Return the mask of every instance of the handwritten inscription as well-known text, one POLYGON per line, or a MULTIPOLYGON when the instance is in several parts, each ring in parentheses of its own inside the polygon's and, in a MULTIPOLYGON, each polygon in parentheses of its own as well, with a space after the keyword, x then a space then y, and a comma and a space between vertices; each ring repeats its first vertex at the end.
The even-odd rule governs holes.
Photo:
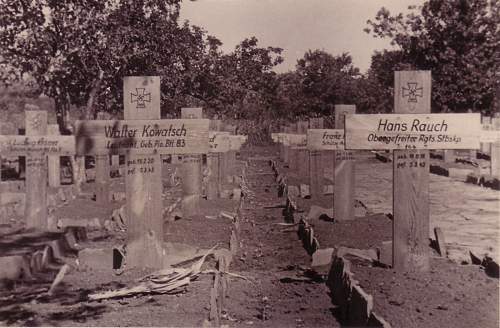
POLYGON ((308 149, 321 150, 344 150, 344 130, 340 129, 309 129, 307 136, 307 145, 308 149))
POLYGON ((155 158, 153 157, 135 157, 133 158, 129 158, 127 161, 127 174, 130 175, 139 174, 137 173, 144 174, 150 174, 155 172, 154 168, 155 158))
POLYGON ((427 167, 427 163, 426 154, 422 153, 398 153, 396 157, 396 169, 417 168, 423 168, 427 167))
POLYGON ((44 154, 52 154, 70 155, 75 153, 75 141, 73 136, 0 136, 0 151, 3 153, 7 153, 13 155, 21 155, 37 153, 44 154))
POLYGON ((230 150, 230 144, 228 136, 231 134, 228 132, 221 132, 209 131, 209 140, 210 152, 216 153, 217 152, 225 152, 229 150, 230 150))

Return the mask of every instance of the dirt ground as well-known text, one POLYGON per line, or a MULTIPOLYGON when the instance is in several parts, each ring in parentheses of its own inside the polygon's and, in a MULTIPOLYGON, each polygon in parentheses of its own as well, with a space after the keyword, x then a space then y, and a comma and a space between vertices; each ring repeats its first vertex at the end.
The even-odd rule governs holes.
MULTIPOLYGON (((241 150, 239 158, 248 162, 246 177, 251 191, 244 200, 241 212, 241 229, 239 235, 239 249, 228 270, 245 278, 229 277, 228 295, 223 304, 221 324, 230 327, 341 327, 327 286, 311 269, 311 258, 303 248, 297 234, 297 226, 284 225, 283 210, 285 199, 277 197, 277 186, 268 160, 277 156, 278 147, 261 147, 241 150)), ((127 269, 118 276, 109 268, 82 268, 69 271, 52 297, 45 294, 57 273, 57 268, 37 274, 37 279, 17 283, 12 289, 0 288, 0 326, 154 326, 199 327, 206 325, 210 310, 210 290, 213 285, 213 274, 202 272, 215 267, 215 258, 208 257, 197 280, 171 294, 146 294, 100 301, 89 301, 88 294, 100 291, 135 286, 138 280, 153 270, 127 269)), ((462 266, 432 254, 431 271, 425 274, 402 274, 387 268, 375 267, 353 260, 352 271, 362 287, 374 297, 374 310, 395 327, 498 327, 498 279, 488 277, 480 266, 462 266)), ((213 217, 221 210, 234 212, 235 200, 222 200, 218 202, 203 202, 203 215, 165 222, 165 241, 200 249, 206 249, 218 243, 225 248, 229 248, 230 220, 213 217)), ((364 249, 377 247, 380 243, 391 239, 391 221, 387 215, 378 214, 346 222, 311 221, 322 248, 344 246, 364 249)), ((108 218, 112 210, 123 205, 123 201, 114 203, 107 208, 96 206, 89 198, 82 197, 57 210, 57 214, 72 218, 97 217, 101 220, 108 218)), ((125 240, 126 232, 107 233, 97 230, 89 234, 89 241, 82 246, 109 248, 125 240)), ((23 225, 13 223, 0 229, 0 245, 23 225)), ((299 201, 305 215, 309 206, 316 204, 325 207, 332 203, 333 197, 329 196, 318 202, 311 200, 299 201)), ((179 196, 179 186, 165 188, 164 204, 168 205, 179 196)), ((113 180, 113 191, 124 191, 122 177, 113 180)), ((370 206, 375 204, 371 198, 365 201, 372 213, 389 213, 370 206)), ((357 198, 363 201, 363 195, 375 195, 378 191, 365 189, 357 198)), ((362 168, 374 163, 367 161, 362 164, 362 168)), ((85 191, 91 192, 92 187, 90 183, 85 191)))

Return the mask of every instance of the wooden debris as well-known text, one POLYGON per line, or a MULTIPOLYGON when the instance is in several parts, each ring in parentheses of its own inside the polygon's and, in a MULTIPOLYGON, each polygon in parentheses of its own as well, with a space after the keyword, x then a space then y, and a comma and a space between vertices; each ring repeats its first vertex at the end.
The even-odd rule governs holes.
POLYGON ((212 253, 216 246, 207 251, 207 252, 201 259, 190 267, 186 268, 169 268, 160 270, 155 272, 140 279, 140 283, 136 286, 132 287, 128 287, 112 291, 107 291, 99 293, 91 294, 87 297, 90 301, 94 301, 119 297, 132 296, 130 295, 153 293, 170 293, 174 292, 180 288, 189 284, 191 280, 196 278, 201 271, 201 267, 208 255, 212 253))
POLYGON ((59 271, 49 289, 47 293, 50 297, 54 292, 55 288, 61 283, 66 273, 69 271, 70 267, 68 264, 64 264, 59 271))

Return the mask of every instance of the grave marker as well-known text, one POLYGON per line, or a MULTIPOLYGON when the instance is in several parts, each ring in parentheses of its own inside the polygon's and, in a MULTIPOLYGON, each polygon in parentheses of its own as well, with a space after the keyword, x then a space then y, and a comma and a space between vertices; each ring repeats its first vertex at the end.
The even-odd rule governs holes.
MULTIPOLYGON (((420 271, 429 271, 429 265, 428 249, 429 231, 429 150, 395 150, 393 156, 393 247, 393 267, 398 270, 409 270, 416 269, 420 271)), ((395 113, 404 114, 431 113, 431 71, 415 71, 411 72, 395 71, 394 108, 395 113)))
POLYGON ((480 138, 481 144, 481 150, 486 153, 490 155, 490 175, 494 177, 500 177, 500 118, 496 117, 490 118, 489 117, 485 118, 483 116, 482 121, 482 129, 480 138), (484 123, 485 120, 488 123, 484 123))
MULTIPOLYGON (((160 154, 156 152, 145 155, 131 153, 126 155, 125 179, 126 183, 127 235, 127 264, 132 266, 160 268, 164 254, 163 246, 162 187, 162 180, 160 154)), ((161 120, 160 107, 160 76, 128 76, 123 79, 124 116, 125 120, 161 120)), ((127 137, 133 137, 129 133, 127 137)))
POLYGON ((479 147, 480 114, 430 114, 431 90, 431 71, 396 71, 395 76, 395 89, 394 98, 396 114, 376 115, 347 115, 346 120, 346 131, 345 144, 347 149, 394 149, 393 168, 394 172, 393 179, 393 268, 402 271, 427 271, 429 267, 428 245, 429 241, 429 158, 428 149, 474 149, 479 147), (462 128, 467 124, 467 129, 462 128))
POLYGON ((47 160, 47 155, 71 155, 75 153, 75 145, 73 136, 57 136, 47 135, 47 112, 38 110, 38 107, 33 105, 25 105, 26 127, 26 135, 0 135, 0 153, 15 156, 26 156, 26 185, 30 187, 26 189, 26 197, 25 214, 27 227, 43 230, 48 230, 47 209, 47 179, 48 175, 47 160))
MULTIPOLYGON (((354 219, 354 205, 355 177, 354 179, 355 161, 353 151, 347 150, 336 150, 334 153, 334 215, 336 220, 349 220, 354 219)), ((335 105, 335 125, 336 129, 344 130, 344 120, 346 115, 355 113, 356 109, 355 105, 335 105)))
MULTIPOLYGON (((192 216, 200 213, 200 204, 202 189, 202 180, 203 176, 202 165, 202 155, 196 154, 184 154, 181 170, 182 174, 182 187, 183 193, 182 206, 181 206, 184 216, 192 216)), ((186 119, 202 119, 202 108, 181 108, 181 118, 186 119)))
POLYGON ((109 202, 110 194, 110 160, 109 155, 95 155, 95 184, 96 202, 102 204, 106 204, 109 202))
POLYGON ((323 185, 324 175, 322 150, 312 148, 309 141, 312 131, 317 131, 317 129, 323 129, 323 118, 311 118, 309 121, 309 128, 307 132, 307 144, 309 159, 308 158, 309 166, 309 171, 308 173, 310 190, 310 194, 312 198, 318 197, 323 195, 323 185))
POLYGON ((230 147, 228 136, 230 132, 213 131, 209 131, 209 139, 210 151, 207 155, 207 164, 209 171, 209 177, 207 187, 207 200, 213 200, 218 198, 220 194, 222 184, 222 180, 220 176, 220 165, 221 153, 229 151, 230 147))
POLYGON ((161 267, 164 254, 163 244, 162 187, 160 154, 199 154, 208 152, 208 132, 209 120, 201 119, 179 120, 160 120, 160 77, 124 77, 124 103, 126 120, 104 121, 76 121, 77 151, 79 155, 110 155, 123 154, 127 156, 125 165, 128 233, 127 240, 127 264, 131 266, 156 268, 161 267))
MULTIPOLYGON (((60 187, 60 157, 56 155, 50 155, 48 158, 48 183, 50 187, 60 187)), ((58 124, 52 124, 47 126, 47 130, 49 135, 60 135, 59 128, 58 124)))
POLYGON ((323 173, 324 168, 322 162, 323 162, 322 153, 328 151, 344 150, 344 130, 340 129, 309 129, 307 136, 307 144, 310 154, 310 176, 311 196, 315 198, 315 195, 323 195, 324 191, 323 186, 323 173))

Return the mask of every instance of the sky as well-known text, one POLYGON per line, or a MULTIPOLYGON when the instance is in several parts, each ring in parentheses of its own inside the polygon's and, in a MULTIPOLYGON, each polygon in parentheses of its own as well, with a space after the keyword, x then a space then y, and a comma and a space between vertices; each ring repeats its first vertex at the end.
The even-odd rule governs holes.
POLYGON ((283 48, 284 63, 277 67, 275 71, 282 72, 293 70, 298 59, 303 57, 306 51, 318 49, 327 51, 333 55, 339 55, 345 52, 351 53, 354 65, 364 72, 369 68, 372 54, 374 50, 391 49, 390 40, 375 38, 362 30, 367 26, 366 21, 375 17, 377 12, 381 7, 385 7, 393 14, 401 12, 406 13, 409 5, 420 5, 424 0, 260 0, 200 0, 194 1, 184 0, 181 6, 181 20, 189 20, 191 24, 203 27, 211 35, 215 36, 223 42, 222 50, 227 53, 232 51, 237 44, 247 37, 255 36, 259 41, 259 46, 263 47, 272 46, 283 48))

